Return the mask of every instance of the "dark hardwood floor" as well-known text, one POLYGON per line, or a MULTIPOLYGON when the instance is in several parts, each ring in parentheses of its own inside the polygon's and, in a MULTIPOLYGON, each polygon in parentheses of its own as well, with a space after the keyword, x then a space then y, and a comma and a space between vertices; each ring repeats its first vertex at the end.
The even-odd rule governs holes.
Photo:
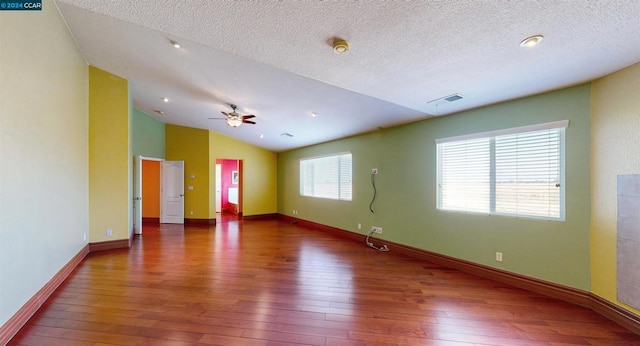
POLYGON ((640 345, 640 337, 588 309, 390 252, 378 252, 359 243, 279 221, 240 221, 232 217, 220 219, 217 226, 190 226, 168 225, 143 227, 143 236, 136 239, 132 248, 91 253, 10 343, 10 345, 188 345, 201 344, 234 345, 547 345, 640 345))

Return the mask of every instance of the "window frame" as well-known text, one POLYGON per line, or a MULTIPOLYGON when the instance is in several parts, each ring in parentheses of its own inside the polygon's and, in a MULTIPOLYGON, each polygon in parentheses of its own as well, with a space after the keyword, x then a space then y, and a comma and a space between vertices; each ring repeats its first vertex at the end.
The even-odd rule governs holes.
POLYGON ((435 139, 437 160, 436 167, 436 186, 437 194, 436 209, 448 212, 457 212, 473 214, 509 216, 511 217, 533 219, 541 219, 555 221, 566 221, 566 191, 565 186, 566 164, 565 156, 566 146, 566 128, 568 128, 569 120, 558 121, 491 131, 437 139, 435 139), (515 213, 500 212, 496 211, 496 157, 495 138, 501 136, 519 134, 552 129, 558 129, 558 133, 559 149, 558 147, 559 193, 558 201, 559 209, 559 213, 558 217, 551 216, 533 215, 515 212, 515 213), (442 144, 454 142, 461 142, 472 140, 480 140, 482 139, 488 139, 490 143, 489 153, 490 161, 489 165, 490 175, 488 179, 489 183, 489 200, 485 201, 488 205, 488 211, 477 211, 448 208, 443 208, 443 179, 442 144))
POLYGON ((304 197, 326 199, 340 201, 353 201, 353 155, 351 151, 347 152, 334 153, 325 155, 301 158, 299 160, 299 196, 304 197), (326 159, 330 158, 334 158, 338 160, 337 181, 336 185, 337 193, 337 198, 318 195, 314 194, 304 194, 305 182, 305 176, 303 173, 303 162, 308 161, 312 161, 326 159), (349 175, 349 190, 350 192, 347 197, 342 195, 342 190, 344 182, 341 180, 344 174, 340 165, 340 158, 347 155, 348 155, 350 160, 349 175))

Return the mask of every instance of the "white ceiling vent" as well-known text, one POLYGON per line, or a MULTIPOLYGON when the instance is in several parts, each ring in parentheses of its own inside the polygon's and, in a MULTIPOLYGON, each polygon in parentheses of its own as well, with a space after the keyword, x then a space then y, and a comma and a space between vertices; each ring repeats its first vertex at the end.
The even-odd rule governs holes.
POLYGON ((289 138, 293 137, 293 135, 287 132, 283 132, 285 133, 280 134, 280 136, 285 137, 289 137, 289 138))
POLYGON ((443 97, 429 101, 428 104, 434 106, 439 106, 453 102, 463 99, 462 95, 455 93, 457 94, 454 94, 443 97))

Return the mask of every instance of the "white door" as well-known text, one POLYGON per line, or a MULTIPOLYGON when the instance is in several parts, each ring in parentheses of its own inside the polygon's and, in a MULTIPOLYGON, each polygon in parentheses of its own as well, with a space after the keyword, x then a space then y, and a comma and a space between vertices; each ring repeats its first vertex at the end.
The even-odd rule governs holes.
POLYGON ((163 161, 161 164, 161 198, 160 223, 169 223, 184 224, 184 161, 163 161))
POLYGON ((134 234, 142 234, 142 161, 140 156, 134 156, 134 175, 133 179, 134 183, 133 200, 134 220, 133 218, 134 234))
POLYGON ((222 199, 221 194, 221 189, 222 183, 221 185, 222 175, 222 165, 220 164, 216 164, 215 167, 215 203, 216 213, 220 213, 221 211, 221 203, 222 199))

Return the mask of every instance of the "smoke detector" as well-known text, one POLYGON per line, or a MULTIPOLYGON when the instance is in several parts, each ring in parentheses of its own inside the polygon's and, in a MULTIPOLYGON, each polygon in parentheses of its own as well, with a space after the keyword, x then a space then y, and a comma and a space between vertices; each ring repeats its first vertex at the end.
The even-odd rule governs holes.
POLYGON ((335 53, 340 54, 346 53, 349 49, 349 44, 346 40, 339 38, 335 38, 333 41, 333 49, 335 53))

